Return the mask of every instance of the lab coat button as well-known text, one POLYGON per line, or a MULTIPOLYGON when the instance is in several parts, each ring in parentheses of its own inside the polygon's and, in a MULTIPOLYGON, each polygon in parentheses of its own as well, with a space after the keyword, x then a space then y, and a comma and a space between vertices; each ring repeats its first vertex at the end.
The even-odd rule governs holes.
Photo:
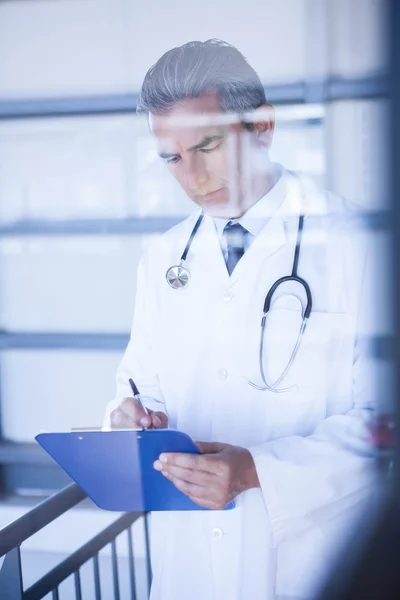
POLYGON ((227 370, 223 368, 218 371, 218 375, 221 380, 225 380, 227 378, 228 374, 227 370))
POLYGON ((224 533, 221 528, 214 528, 212 531, 212 537, 217 540, 219 540, 223 537, 224 533))
POLYGON ((230 291, 226 291, 223 295, 222 300, 227 303, 231 301, 233 297, 233 295, 230 291))

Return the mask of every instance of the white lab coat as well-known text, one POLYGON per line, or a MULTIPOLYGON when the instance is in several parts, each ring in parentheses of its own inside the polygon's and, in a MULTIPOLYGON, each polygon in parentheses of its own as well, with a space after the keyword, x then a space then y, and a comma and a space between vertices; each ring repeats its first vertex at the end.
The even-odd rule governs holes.
MULTIPOLYGON (((107 415, 130 391, 126 381, 133 376, 148 406, 168 413, 170 426, 188 433, 194 440, 223 442, 248 448, 253 455, 261 487, 237 496, 235 510, 225 511, 153 513, 151 546, 154 577, 151 596, 152 600, 264 600, 312 597, 331 565, 330 556, 338 538, 346 534, 350 518, 371 491, 374 472, 366 425, 374 401, 357 338, 366 268, 366 245, 353 229, 343 200, 319 191, 305 178, 301 184, 286 173, 284 199, 229 278, 212 218, 206 216, 187 256, 192 278, 187 288, 176 292, 165 281, 166 268, 178 262, 197 216, 192 216, 159 238, 145 255, 139 269, 136 306, 131 340, 118 370, 116 399, 108 406, 107 415), (298 274, 309 282, 313 295, 313 311, 295 363, 280 387, 295 386, 289 393, 279 394, 255 390, 247 384, 249 379, 260 383, 258 357, 261 313, 266 292, 277 279, 291 273, 299 210, 306 214, 298 274)), ((294 344, 301 319, 296 299, 289 293, 298 288, 287 289, 276 301, 267 323, 265 372, 271 383, 280 373, 294 344)))

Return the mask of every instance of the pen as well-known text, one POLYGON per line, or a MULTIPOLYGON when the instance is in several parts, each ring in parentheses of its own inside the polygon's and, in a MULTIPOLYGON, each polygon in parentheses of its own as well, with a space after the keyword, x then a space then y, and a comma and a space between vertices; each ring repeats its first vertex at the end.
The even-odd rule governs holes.
POLYGON ((140 406, 144 411, 148 416, 149 414, 148 409, 144 406, 141 400, 139 391, 136 385, 132 379, 130 377, 129 382, 130 386, 132 390, 134 397, 138 402, 140 406))

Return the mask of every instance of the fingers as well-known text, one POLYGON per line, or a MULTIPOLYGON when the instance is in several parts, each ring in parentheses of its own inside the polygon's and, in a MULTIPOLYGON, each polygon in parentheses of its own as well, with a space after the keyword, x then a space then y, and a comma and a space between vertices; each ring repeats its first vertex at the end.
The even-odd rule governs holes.
POLYGON ((201 486, 173 477, 170 475, 166 477, 175 485, 175 487, 183 493, 188 496, 192 494, 193 495, 202 497, 205 490, 201 486))
POLYGON ((148 410, 149 414, 146 414, 145 410, 141 407, 139 402, 133 398, 125 398, 117 408, 111 413, 110 418, 111 428, 128 428, 139 427, 160 429, 168 427, 168 417, 162 412, 155 412, 148 410))
POLYGON ((138 427, 138 424, 129 417, 119 409, 115 409, 110 416, 110 422, 111 428, 127 428, 138 427))
POLYGON ((225 490, 218 488, 216 477, 213 479, 204 473, 191 471, 182 468, 181 473, 175 469, 179 469, 175 467, 166 472, 162 471, 163 475, 174 484, 177 489, 189 497, 195 503, 206 508, 221 510, 228 504, 228 498, 225 490))
POLYGON ((155 461, 154 466, 155 469, 162 472, 166 477, 174 480, 178 479, 183 481, 207 488, 219 485, 218 484, 218 477, 214 474, 201 471, 186 469, 177 466, 169 465, 165 465, 159 461, 155 461))
POLYGON ((221 443, 215 442, 196 442, 196 445, 202 454, 212 454, 220 452, 225 449, 226 445, 221 443))
POLYGON ((215 467, 215 458, 211 455, 206 455, 186 453, 162 453, 158 459, 166 466, 177 466, 186 469, 202 471, 209 473, 214 473, 215 467))
POLYGON ((111 413, 110 417, 111 427, 121 428, 128 427, 126 428, 143 426, 143 427, 151 425, 151 417, 147 415, 143 409, 134 398, 125 398, 117 408, 111 413), (142 420, 147 423, 142 423, 142 420))
POLYGON ((144 410, 144 416, 141 416, 139 423, 142 427, 147 428, 153 428, 152 411, 148 409, 148 413, 150 414, 146 414, 144 410))
POLYGON ((166 414, 158 411, 159 412, 151 412, 152 425, 154 429, 168 428, 168 418, 166 414))
POLYGON ((205 454, 163 453, 154 463, 153 467, 174 484, 177 489, 186 495, 194 502, 206 508, 221 510, 227 505, 231 496, 231 477, 230 466, 218 456, 211 454, 205 454))
POLYGON ((222 495, 218 489, 207 484, 204 478, 198 478, 198 483, 191 481, 191 473, 194 481, 199 474, 182 469, 183 474, 176 475, 177 471, 171 469, 167 472, 162 471, 163 475, 173 483, 177 489, 191 498, 196 498, 197 502, 198 503, 209 508, 217 508, 225 506, 222 495))

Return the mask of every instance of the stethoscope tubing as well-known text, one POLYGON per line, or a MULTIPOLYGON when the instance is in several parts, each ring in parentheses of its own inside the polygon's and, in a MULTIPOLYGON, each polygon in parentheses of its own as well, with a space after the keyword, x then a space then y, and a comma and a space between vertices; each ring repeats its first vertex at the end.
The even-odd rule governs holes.
MULTIPOLYGON (((272 285, 265 298, 261 322, 261 326, 259 350, 259 366, 260 374, 263 385, 260 386, 251 381, 248 381, 249 385, 258 390, 263 391, 267 390, 276 393, 281 393, 288 392, 293 390, 293 386, 288 388, 276 388, 281 383, 288 373, 296 357, 310 316, 312 311, 312 294, 309 284, 302 278, 298 276, 298 268, 304 224, 304 215, 300 214, 298 222, 298 228, 291 275, 284 276, 279 279, 272 285), (290 281, 295 282, 301 285, 305 291, 307 300, 305 309, 302 315, 302 322, 296 342, 288 362, 283 371, 276 381, 271 385, 266 380, 264 369, 264 342, 266 322, 269 313, 271 309, 273 298, 279 286, 290 281)), ((204 218, 204 214, 202 211, 195 223, 187 243, 181 256, 179 265, 173 265, 167 270, 166 277, 168 285, 176 290, 184 288, 189 282, 190 278, 190 271, 185 265, 188 254, 193 241, 204 218)))

